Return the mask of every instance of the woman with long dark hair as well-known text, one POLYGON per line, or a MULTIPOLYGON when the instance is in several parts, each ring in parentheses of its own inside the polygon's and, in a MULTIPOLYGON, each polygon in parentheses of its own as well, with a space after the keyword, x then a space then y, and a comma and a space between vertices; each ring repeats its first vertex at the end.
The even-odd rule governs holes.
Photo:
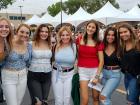
POLYGON ((32 45, 32 54, 31 61, 28 74, 28 86, 32 101, 32 105, 47 105, 47 101, 49 93, 51 82, 51 70, 52 72, 51 61, 52 53, 51 48, 50 31, 48 26, 44 24, 41 24, 37 29, 35 34, 33 38, 32 45))
POLYGON ((139 96, 140 92, 140 88, 138 87, 137 80, 137 76, 140 75, 140 52, 137 48, 137 45, 136 36, 131 25, 127 24, 123 24, 119 26, 118 30, 120 38, 121 47, 122 47, 121 64, 122 72, 123 72, 125 77, 124 78, 124 82, 127 94, 127 97, 128 105, 139 105, 140 103, 139 96))
POLYGON ((121 78, 121 74, 120 61, 119 40, 118 34, 117 33, 117 29, 112 27, 108 27, 110 28, 107 28, 105 32, 103 41, 104 43, 105 48, 104 51, 104 65, 103 70, 102 74, 103 72, 102 82, 101 80, 103 87, 103 88, 100 95, 100 101, 101 101, 103 105, 112 105, 111 102, 111 96, 112 94, 118 86, 120 82, 121 78))
MULTIPOLYGON (((89 93, 88 88, 88 84, 91 79, 93 79, 92 83, 97 84, 99 82, 99 78, 103 67, 104 62, 103 57, 103 49, 104 47, 102 43, 100 42, 99 37, 99 27, 96 21, 92 20, 87 23, 85 32, 84 36, 83 36, 77 38, 78 52, 78 65, 80 80, 80 87, 81 101, 81 105, 87 105, 88 103, 89 98, 88 93, 89 93)), ((99 91, 92 89, 92 96, 94 103, 94 105, 99 105, 99 91)))

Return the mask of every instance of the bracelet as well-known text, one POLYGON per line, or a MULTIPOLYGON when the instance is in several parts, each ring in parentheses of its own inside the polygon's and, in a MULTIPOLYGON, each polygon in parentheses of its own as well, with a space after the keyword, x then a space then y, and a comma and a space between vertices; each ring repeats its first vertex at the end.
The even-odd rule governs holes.
POLYGON ((99 79, 100 77, 100 75, 96 75, 95 78, 95 79, 99 79))

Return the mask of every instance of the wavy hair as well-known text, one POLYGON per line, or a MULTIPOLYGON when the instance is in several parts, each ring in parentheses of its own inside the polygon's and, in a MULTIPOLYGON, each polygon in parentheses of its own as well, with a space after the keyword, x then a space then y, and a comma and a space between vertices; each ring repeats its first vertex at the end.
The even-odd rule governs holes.
POLYGON ((69 33, 70 37, 70 44, 72 47, 73 41, 72 36, 72 32, 70 28, 70 27, 67 26, 63 26, 63 28, 62 26, 58 32, 58 41, 57 45, 58 43, 57 51, 60 47, 61 49, 61 47, 63 43, 61 39, 61 36, 64 31, 67 31, 69 33))
MULTIPOLYGON (((136 36, 131 25, 126 23, 122 24, 121 24, 118 29, 119 37, 120 37, 120 31, 119 33, 120 28, 125 28, 129 30, 130 34, 130 40, 132 44, 132 49, 135 49, 136 47, 136 36)), ((120 38, 120 45, 121 45, 123 52, 124 52, 126 47, 126 43, 120 38)))
POLYGON ((103 42, 105 46, 105 49, 108 45, 107 38, 109 31, 113 31, 114 33, 114 38, 115 36, 113 43, 112 43, 115 48, 115 53, 119 56, 120 56, 120 52, 119 48, 120 46, 118 33, 116 28, 112 27, 109 27, 105 30, 103 42))
POLYGON ((48 36, 46 40, 46 41, 48 44, 49 48, 51 48, 51 38, 50 31, 49 27, 45 24, 42 24, 38 26, 36 30, 35 34, 33 38, 33 40, 35 43, 35 45, 39 45, 40 35, 41 30, 44 26, 45 27, 48 29, 48 36))
POLYGON ((6 21, 8 24, 9 29, 9 33, 7 37, 6 38, 8 45, 9 48, 7 49, 10 51, 12 47, 12 41, 14 34, 14 30, 12 28, 10 21, 6 18, 2 17, 1 19, 0 17, 0 23, 2 21, 6 21))
POLYGON ((99 27, 98 23, 94 20, 89 20, 91 21, 88 21, 85 28, 86 28, 85 34, 84 35, 83 40, 85 44, 86 45, 88 41, 87 27, 90 23, 94 23, 96 27, 96 31, 95 32, 92 36, 92 40, 93 40, 98 44, 100 42, 99 37, 99 27))

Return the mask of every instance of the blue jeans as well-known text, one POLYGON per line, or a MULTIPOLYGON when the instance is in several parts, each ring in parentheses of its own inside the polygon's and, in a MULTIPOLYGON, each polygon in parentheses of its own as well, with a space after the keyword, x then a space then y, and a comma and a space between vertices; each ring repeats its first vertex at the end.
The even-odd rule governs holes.
POLYGON ((121 78, 121 73, 120 69, 113 70, 109 70, 103 69, 103 76, 102 81, 101 81, 104 86, 103 90, 101 91, 101 95, 106 97, 106 99, 105 100, 101 100, 102 104, 105 105, 111 105, 111 96, 112 94, 118 86, 120 82, 121 78))
POLYGON ((136 81, 136 77, 135 77, 129 73, 125 73, 125 77, 124 80, 125 86, 127 93, 127 98, 128 102, 131 102, 132 104, 133 105, 140 105, 139 99, 140 91, 136 81))

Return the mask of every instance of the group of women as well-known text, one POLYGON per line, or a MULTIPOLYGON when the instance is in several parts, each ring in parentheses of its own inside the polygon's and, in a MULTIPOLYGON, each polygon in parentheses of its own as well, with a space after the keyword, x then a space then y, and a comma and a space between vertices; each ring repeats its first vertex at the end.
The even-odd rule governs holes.
POLYGON ((28 25, 24 24, 19 25, 16 31, 16 33, 14 36, 13 30, 9 21, 4 18, 0 18, 0 59, 2 86, 7 105, 21 105, 26 88, 27 84, 29 91, 31 97, 32 105, 49 105, 47 100, 50 89, 51 83, 53 89, 55 101, 55 105, 71 105, 73 104, 71 96, 72 84, 72 79, 75 72, 75 66, 78 66, 78 69, 80 85, 81 105, 88 105, 89 95, 88 84, 91 79, 94 85, 100 82, 103 86, 103 88, 100 92, 95 89, 91 89, 92 91, 93 104, 98 105, 101 103, 104 105, 111 105, 111 96, 120 83, 121 77, 121 70, 124 74, 125 88, 126 88, 128 105, 140 105, 139 98, 140 93, 139 86, 140 85, 138 80, 140 73, 140 44, 139 46, 140 41, 136 39, 136 35, 134 34, 133 29, 129 24, 124 24, 120 25, 117 29, 112 27, 108 27, 105 32, 103 41, 99 41, 99 27, 96 21, 92 20, 87 23, 84 35, 80 35, 76 40, 75 44, 72 37, 72 32, 70 28, 66 26, 61 27, 57 35, 58 39, 56 45, 52 47, 51 42, 51 33, 48 26, 42 23, 37 29, 32 41, 29 43, 30 28, 28 25))

